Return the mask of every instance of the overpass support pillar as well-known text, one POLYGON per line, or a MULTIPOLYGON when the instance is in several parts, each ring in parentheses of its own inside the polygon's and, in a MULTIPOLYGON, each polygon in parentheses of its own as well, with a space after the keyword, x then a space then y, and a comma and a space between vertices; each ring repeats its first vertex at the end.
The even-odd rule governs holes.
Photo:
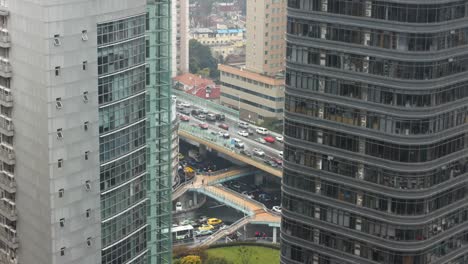
POLYGON ((200 157, 205 158, 206 158, 207 151, 207 147, 204 145, 200 144, 199 147, 199 153, 200 157))
POLYGON ((273 234, 272 243, 277 243, 277 227, 273 227, 273 234))
POLYGON ((264 174, 262 173, 256 173, 254 176, 254 184, 258 186, 263 184, 264 182, 264 174))

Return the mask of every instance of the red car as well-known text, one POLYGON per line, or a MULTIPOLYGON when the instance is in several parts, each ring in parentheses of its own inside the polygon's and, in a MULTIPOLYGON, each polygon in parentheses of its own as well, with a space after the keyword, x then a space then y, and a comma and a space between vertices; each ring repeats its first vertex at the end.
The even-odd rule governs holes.
POLYGON ((199 123, 199 127, 202 129, 208 129, 209 125, 208 127, 208 124, 204 123, 200 124, 199 123))
POLYGON ((276 158, 272 158, 272 161, 276 162, 278 165, 282 166, 283 162, 281 159, 276 158))
POLYGON ((264 137, 264 140, 269 143, 274 143, 275 142, 275 138, 271 136, 266 136, 268 137, 264 137))
POLYGON ((187 122, 191 119, 187 116, 185 115, 181 115, 180 114, 179 119, 184 122, 187 122))
POLYGON ((224 130, 228 130, 229 128, 229 126, 223 123, 224 124, 221 124, 217 127, 224 129, 224 130))

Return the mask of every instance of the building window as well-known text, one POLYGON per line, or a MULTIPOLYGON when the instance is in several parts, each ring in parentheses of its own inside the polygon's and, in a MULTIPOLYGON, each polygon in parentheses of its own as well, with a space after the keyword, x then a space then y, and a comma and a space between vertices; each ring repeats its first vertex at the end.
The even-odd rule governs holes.
POLYGON ((90 180, 87 180, 85 183, 85 187, 86 191, 90 191, 91 189, 91 184, 90 180))
POLYGON ((56 66, 55 69, 55 76, 59 76, 60 74, 60 66, 56 66))
POLYGON ((59 195, 59 198, 62 198, 64 195, 64 189, 59 189, 59 193, 58 191, 59 195))
POLYGON ((85 70, 87 69, 87 61, 83 61, 82 64, 82 69, 85 70))
POLYGON ((86 104, 87 103, 89 99, 88 98, 88 92, 86 91, 84 92, 83 93, 83 100, 86 104))
POLYGON ((56 98, 56 107, 57 109, 61 109, 63 105, 62 104, 61 98, 56 98))
POLYGON ((90 217, 91 209, 87 209, 86 212, 86 218, 89 218, 90 217))
POLYGON ((89 123, 90 122, 86 121, 84 123, 84 130, 87 131, 89 127, 89 123))
POLYGON ((88 37, 87 30, 82 30, 82 39, 83 41, 87 41, 88 39, 88 37))
POLYGON ((59 159, 57 163, 57 167, 60 168, 62 168, 63 164, 63 159, 59 159))
POLYGON ((83 156, 85 156, 85 160, 88 160, 89 158, 89 151, 85 151, 85 155, 83 156))
POLYGON ((90 237, 88 237, 86 242, 88 247, 90 247, 92 244, 92 238, 90 237))
POLYGON ((63 247, 60 249, 60 255, 63 256, 65 255, 65 249, 67 248, 63 247))
POLYGON ((58 128, 60 129, 57 129, 57 139, 62 139, 63 137, 63 132, 62 128, 58 128))
POLYGON ((63 218, 61 218, 59 222, 60 222, 60 227, 64 227, 65 219, 63 218))
POLYGON ((60 46, 61 44, 60 36, 59 34, 55 34, 54 37, 54 46, 60 46))

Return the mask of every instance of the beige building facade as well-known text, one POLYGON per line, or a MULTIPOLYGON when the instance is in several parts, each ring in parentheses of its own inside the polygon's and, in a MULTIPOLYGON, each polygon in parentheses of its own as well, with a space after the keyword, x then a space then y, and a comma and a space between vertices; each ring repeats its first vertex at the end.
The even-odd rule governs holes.
POLYGON ((221 90, 220 100, 221 104, 235 109, 239 109, 240 113, 240 119, 255 123, 262 123, 266 118, 283 119, 284 91, 284 79, 280 78, 274 78, 250 71, 248 71, 241 67, 224 65, 219 65, 218 68, 220 72, 221 90))
POLYGON ((284 71, 285 45, 286 11, 286 0, 257 0, 253 1, 247 1, 247 14, 246 21, 247 33, 246 62, 246 69, 267 75, 274 76, 284 71))

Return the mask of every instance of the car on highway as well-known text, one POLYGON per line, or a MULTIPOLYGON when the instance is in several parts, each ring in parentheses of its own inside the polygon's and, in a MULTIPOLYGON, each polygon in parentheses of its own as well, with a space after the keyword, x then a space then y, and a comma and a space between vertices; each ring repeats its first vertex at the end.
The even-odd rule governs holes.
POLYGON ((267 142, 262 138, 257 138, 256 141, 261 143, 264 144, 267 142))
POLYGON ((273 206, 272 209, 274 212, 281 213, 281 206, 273 206))
POLYGON ((272 158, 271 160, 277 164, 277 165, 282 166, 283 162, 282 159, 276 158, 272 158))
POLYGON ((234 141, 234 145, 236 148, 240 148, 240 149, 244 148, 244 142, 243 142, 239 139, 235 138, 231 139, 234 141))
POLYGON ((207 220, 207 224, 210 225, 215 226, 221 224, 222 224, 223 221, 221 219, 215 218, 210 218, 207 220))
POLYGON ((179 119, 184 122, 187 122, 191 119, 187 116, 185 115, 181 115, 180 114, 179 119))
POLYGON ((191 107, 191 104, 190 104, 186 102, 182 102, 179 104, 183 107, 188 107, 186 108, 191 107))
POLYGON ((181 109, 179 112, 182 114, 189 116, 191 113, 191 111, 187 109, 183 108, 185 109, 181 109))
POLYGON ((238 130, 237 134, 244 137, 248 137, 249 135, 249 133, 247 131, 243 130, 239 131, 238 130))
POLYGON ((180 111, 181 110, 186 109, 184 107, 179 104, 179 105, 176 106, 176 109, 180 111))
POLYGON ((199 123, 199 127, 202 129, 207 130, 209 126, 207 126, 209 125, 205 123, 201 123, 200 125, 199 123))
POLYGON ((223 124, 219 124, 218 127, 224 129, 225 130, 229 130, 229 126, 227 124, 221 123, 223 124))
POLYGON ((283 136, 276 136, 275 139, 279 142, 283 142, 284 140, 283 136))
POLYGON ((271 160, 268 160, 267 164, 273 167, 278 167, 278 165, 275 161, 271 160))
POLYGON ((254 130, 250 128, 248 128, 247 131, 249 134, 249 135, 253 135, 254 134, 254 130))
POLYGON ((211 113, 208 113, 206 117, 207 121, 211 121, 214 122, 216 121, 216 117, 215 114, 211 113))
POLYGON ((198 109, 193 109, 191 112, 191 113, 193 116, 197 116, 197 115, 201 114, 201 111, 198 109))
POLYGON ((225 115, 223 114, 216 114, 216 120, 220 121, 224 121, 225 119, 225 115))
POLYGON ((204 114, 208 114, 209 113, 207 109, 203 108, 205 109, 201 109, 201 112, 204 114))
POLYGON ((228 139, 230 138, 230 134, 226 132, 226 133, 223 134, 223 138, 228 139))
POLYGON ((258 127, 256 130, 257 133, 259 134, 266 135, 268 134, 268 130, 267 129, 262 127, 258 127))
POLYGON ((264 151, 260 149, 254 148, 253 151, 254 155, 259 156, 264 156, 265 154, 265 152, 264 151))
POLYGON ((239 127, 247 129, 247 127, 248 129, 250 125, 246 122, 242 121, 241 120, 238 124, 239 127))
POLYGON ((263 138, 266 142, 270 143, 274 143, 275 142, 275 138, 271 136, 268 136, 263 138))
POLYGON ((194 232, 195 236, 205 236, 213 234, 213 230, 195 230, 194 232))
POLYGON ((195 117, 200 120, 206 120, 206 115, 202 114, 198 114, 200 115, 196 115, 195 117))
POLYGON ((279 157, 283 158, 283 151, 279 151, 278 154, 279 157))
POLYGON ((243 149, 243 150, 240 151, 240 153, 248 157, 251 157, 252 155, 252 153, 248 150, 243 149))
POLYGON ((198 220, 199 223, 206 223, 206 222, 208 219, 208 217, 204 216, 200 216, 198 220))
POLYGON ((254 194, 250 192, 246 191, 243 191, 241 194, 249 198, 249 199, 253 199, 254 198, 254 194))

